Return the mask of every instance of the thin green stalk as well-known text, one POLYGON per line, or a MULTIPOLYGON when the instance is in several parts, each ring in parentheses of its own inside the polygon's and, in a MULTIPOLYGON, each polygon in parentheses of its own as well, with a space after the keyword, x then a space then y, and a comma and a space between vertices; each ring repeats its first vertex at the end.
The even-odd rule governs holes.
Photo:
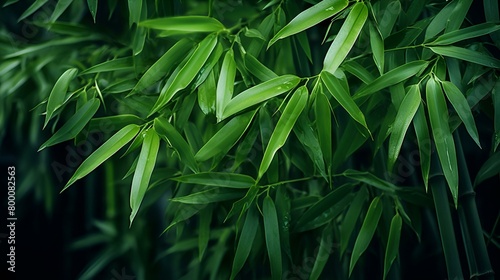
POLYGON ((475 261, 475 266, 470 267, 471 278, 476 276, 482 279, 494 279, 494 274, 487 251, 480 220, 476 205, 475 196, 468 170, 466 161, 462 147, 458 130, 454 132, 454 136, 457 149, 457 154, 458 166, 461 178, 459 188, 459 202, 460 208, 464 210, 459 212, 461 225, 468 234, 468 241, 472 244, 465 244, 466 248, 471 246, 473 255, 472 257, 475 261))
POLYGON ((429 184, 431 188, 435 206, 438 223, 447 270, 449 280, 450 279, 464 279, 463 277, 457 246, 450 208, 449 199, 448 199, 446 182, 440 166, 438 165, 439 161, 435 152, 432 159, 432 168, 434 175, 430 180, 429 184))

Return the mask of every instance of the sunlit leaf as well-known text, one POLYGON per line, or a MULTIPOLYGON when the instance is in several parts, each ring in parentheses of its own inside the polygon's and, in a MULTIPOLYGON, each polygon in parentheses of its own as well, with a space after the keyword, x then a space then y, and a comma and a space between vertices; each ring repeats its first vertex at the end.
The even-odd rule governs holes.
POLYGON ((211 17, 201 16, 175 16, 177 17, 172 17, 152 19, 146 20, 139 23, 139 25, 144 27, 149 28, 166 31, 173 31, 185 33, 206 32, 210 32, 219 31, 225 28, 223 24, 216 19, 211 17))
POLYGON ((222 118, 224 110, 227 104, 231 99, 233 95, 234 87, 234 83, 236 72, 236 64, 234 58, 234 53, 232 49, 230 49, 226 52, 221 68, 221 70, 217 84, 216 99, 216 115, 219 122, 222 118))

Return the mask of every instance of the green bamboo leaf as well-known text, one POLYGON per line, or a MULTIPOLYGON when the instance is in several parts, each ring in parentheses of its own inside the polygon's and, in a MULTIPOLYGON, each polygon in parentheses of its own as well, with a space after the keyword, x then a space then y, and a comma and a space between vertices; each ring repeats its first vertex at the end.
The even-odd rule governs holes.
MULTIPOLYGON (((199 73, 194 80, 192 87, 192 88, 196 88, 204 82, 208 76, 212 71, 215 65, 219 63, 220 57, 221 57, 223 53, 223 49, 222 44, 217 44, 212 52, 208 58, 204 66, 200 69, 199 73)), ((219 69, 218 69, 213 73, 219 73, 219 69)))
POLYGON ((211 207, 207 207, 207 208, 200 212, 199 227, 199 232, 198 230, 199 235, 198 240, 199 256, 199 260, 201 261, 202 260, 210 239, 210 227, 212 219, 213 208, 211 207))
POLYGON ((297 137, 304 148, 306 152, 311 159, 319 170, 320 175, 328 182, 328 179, 325 167, 324 157, 318 138, 315 134, 312 125, 306 115, 304 115, 298 119, 293 129, 294 133, 297 137))
POLYGON ((432 77, 426 84, 426 97, 429 116, 433 136, 442 169, 452 195, 456 207, 458 204, 458 171, 455 144, 448 123, 449 120, 448 111, 445 98, 440 86, 432 77))
POLYGON ((251 74, 258 78, 260 81, 264 82, 272 79, 278 77, 278 75, 268 68, 252 55, 250 53, 246 53, 244 57, 245 59, 245 66, 251 74))
POLYGON ((389 2, 386 7, 384 7, 385 11, 382 17, 379 21, 378 27, 380 31, 382 38, 387 38, 391 33, 397 20, 401 13, 401 5, 400 1, 397 0, 389 2))
POLYGON ((385 253, 384 266, 384 275, 383 279, 385 279, 395 259, 399 253, 399 244, 401 235, 402 221, 401 217, 397 212, 391 222, 387 244, 385 253))
POLYGON ((318 280, 328 260, 330 255, 333 251, 333 227, 331 222, 323 229, 321 237, 319 248, 309 279, 312 280, 318 280))
POLYGON ((466 61, 478 64, 489 67, 500 68, 500 60, 480 52, 471 50, 464 48, 453 46, 437 46, 433 47, 429 47, 434 53, 445 56, 455 58, 466 61))
POLYGON ((72 4, 73 0, 59 0, 56 5, 52 14, 49 20, 51 22, 55 22, 64 12, 68 7, 72 4))
POLYGON ((383 207, 379 197, 375 197, 372 201, 366 215, 363 223, 356 240, 354 246, 350 262, 349 271, 349 276, 351 275, 354 268, 358 260, 368 247, 372 239, 383 211, 383 207))
POLYGON ((318 93, 316 97, 315 105, 316 127, 318 134, 318 139, 322 152, 324 159, 328 166, 331 166, 332 156, 332 126, 331 119, 332 119, 329 100, 323 92, 321 83, 318 83, 318 93))
POLYGON ((259 181, 263 174, 267 171, 275 154, 285 143, 299 116, 307 104, 308 96, 307 87, 303 86, 296 90, 286 106, 272 134, 263 156, 263 158, 259 169, 257 181, 259 181))
POLYGON ((141 19, 142 8, 143 6, 142 4, 143 0, 128 0, 129 20, 129 24, 130 28, 134 23, 139 23, 141 19))
POLYGON ((217 44, 217 34, 212 34, 207 36, 204 40, 200 42, 187 62, 180 70, 174 78, 169 86, 163 88, 157 101, 149 115, 150 116, 156 112, 169 102, 173 98, 176 93, 185 88, 190 84, 202 68, 217 44))
POLYGON ((451 16, 448 20, 448 22, 446 26, 445 33, 452 31, 458 30, 462 24, 472 4, 473 0, 456 0, 457 3, 453 11, 451 16))
POLYGON ((448 81, 442 81, 441 84, 448 99, 464 124, 469 134, 479 147, 481 147, 479 139, 478 133, 472 113, 468 103, 465 97, 459 89, 452 83, 448 81))
MULTIPOLYGON (((500 21, 499 3, 495 0, 484 0, 483 3, 485 19, 489 22, 496 22, 500 21)), ((499 47, 500 45, 500 31, 497 31, 490 35, 490 36, 497 47, 499 47)))
POLYGON ((48 98, 46 109, 46 116, 43 128, 45 128, 48 123, 53 116, 54 112, 64 103, 67 91, 70 83, 76 76, 78 72, 77 68, 72 68, 65 71, 59 78, 56 82, 48 98))
POLYGON ((358 99, 379 91, 385 88, 399 83, 407 80, 421 71, 427 66, 429 62, 425 61, 414 61, 402 65, 402 66, 397 67, 381 76, 377 78, 372 82, 370 84, 362 85, 358 90, 353 96, 354 100, 358 99))
POLYGON ((251 111, 244 114, 238 116, 232 119, 217 132, 196 154, 194 158, 198 161, 205 161, 217 155, 225 155, 238 141, 240 139, 251 123, 256 111, 251 111))
POLYGON ((379 72, 381 76, 384 72, 384 46, 382 37, 380 33, 374 25, 373 23, 370 23, 370 44, 372 51, 373 55, 373 59, 379 71, 379 72))
POLYGON ((245 220, 238 243, 233 261, 233 262, 230 280, 234 279, 237 274, 241 269, 246 261, 250 253, 257 231, 259 227, 259 219, 257 210, 255 206, 251 206, 247 212, 245 220))
POLYGON ((190 41, 186 39, 181 39, 159 58, 144 74, 139 80, 133 89, 133 92, 140 92, 145 89, 152 85, 158 81, 171 71, 172 69, 179 60, 186 55, 192 45, 190 41))
POLYGON ((184 183, 211 186, 215 186, 225 188, 247 189, 256 184, 254 179, 247 175, 239 174, 235 173, 213 172, 204 172, 200 173, 185 175, 179 177, 171 178, 172 180, 184 183))
POLYGON ((233 215, 238 214, 240 219, 245 212, 252 204, 258 193, 260 189, 260 187, 259 186, 255 184, 249 188, 247 192, 243 198, 235 202, 232 206, 224 221, 225 222, 226 221, 233 216, 233 215))
POLYGON ((282 261, 281 248, 279 228, 278 220, 276 208, 274 202, 269 195, 264 198, 263 203, 263 214, 265 237, 268 255, 269 257, 271 269, 272 279, 282 279, 282 261))
POLYGON ((323 71, 321 74, 321 79, 323 83, 326 87, 328 91, 339 103, 349 114, 354 120, 362 125, 369 131, 364 115, 352 98, 349 93, 345 91, 344 87, 340 83, 339 79, 329 72, 323 71))
POLYGON ((98 0, 87 0, 87 2, 89 10, 90 11, 94 21, 94 24, 96 21, 96 17, 98 5, 98 0))
POLYGON ((240 190, 231 189, 223 188, 210 188, 212 189, 205 190, 198 192, 190 194, 186 196, 172 198, 172 201, 187 204, 207 204, 224 201, 237 199, 242 197, 246 194, 240 190))
MULTIPOLYGON (((36 0, 31 6, 26 9, 20 17, 19 16, 18 22, 20 22, 24 19, 28 17, 34 13, 38 10, 50 0, 36 0)), ((4 5, 3 7, 5 7, 4 5)))
POLYGON ((455 43, 460 41, 482 36, 489 34, 498 30, 500 30, 500 25, 492 23, 487 22, 487 23, 478 24, 465 28, 449 32, 442 35, 437 38, 433 41, 427 44, 432 45, 447 45, 455 43))
MULTIPOLYGON (((366 67, 358 63, 354 60, 352 60, 343 64, 342 68, 349 73, 355 76, 360 79, 363 83, 368 84, 372 82, 375 78, 366 68, 366 67)), ((346 82, 345 76, 344 74, 344 79, 346 82)), ((334 74, 338 74, 338 71, 337 73, 334 74)))
POLYGON ((475 187, 476 186, 485 180, 494 176, 500 172, 500 151, 498 151, 490 157, 481 167, 477 174, 474 183, 475 187))
POLYGON ((160 30, 165 31, 169 31, 185 33, 208 32, 216 32, 225 29, 224 25, 216 19, 211 17, 203 16, 177 16, 175 17, 157 18, 143 21, 139 23, 139 25, 148 28, 160 30))
POLYGON ((347 55, 353 46, 368 16, 368 10, 366 6, 363 2, 357 2, 353 7, 341 28, 330 47, 324 59, 324 63, 323 70, 333 74, 344 60, 347 55))
POLYGON ((86 125, 97 111, 100 105, 100 101, 94 97, 93 99, 84 104, 65 124, 44 143, 41 146, 38 151, 40 151, 47 147, 75 138, 86 125))
POLYGON ((155 165, 160 143, 160 139, 155 130, 153 129, 149 129, 141 135, 144 139, 138 161, 132 181, 130 200, 131 213, 130 216, 130 226, 131 226, 142 202, 149 185, 152 173, 155 165))
POLYGON ((124 114, 122 115, 118 115, 106 117, 94 118, 89 122, 88 130, 91 132, 99 131, 108 132, 113 132, 118 130, 129 124, 133 124, 140 125, 144 123, 144 120, 140 118, 135 115, 129 114, 124 114))
POLYGON ((298 232, 303 232, 316 229, 334 221, 335 218, 345 211, 345 209, 349 206, 352 201, 354 194, 350 193, 344 196, 336 203, 329 208, 319 216, 316 217, 311 220, 306 222, 299 227, 295 228, 295 232, 300 233, 298 232))
POLYGON ((216 85, 214 73, 213 71, 209 71, 209 74, 205 80, 198 88, 198 104, 200 108, 205 115, 212 114, 216 113, 216 85))
POLYGON ((174 126, 164 119, 155 118, 154 123, 154 128, 157 133, 161 137, 166 141, 175 149, 181 160, 183 162, 194 172, 197 173, 198 171, 198 167, 191 149, 180 133, 176 130, 174 126))
POLYGON ((419 107, 414 116, 413 123, 417 140, 419 151, 419 155, 421 166, 422 177, 427 193, 428 187, 428 182, 430 169, 431 149, 431 141, 427 121, 425 114, 424 107, 422 103, 420 103, 419 107))
POLYGON ((134 64, 133 57, 129 56, 129 57, 120 58, 111 60, 98 64, 87 69, 81 72, 79 75, 91 74, 105 72, 124 70, 127 70, 132 69, 134 64))
POLYGON ((377 188, 384 192, 390 193, 394 193, 397 191, 401 190, 401 188, 385 180, 383 180, 369 172, 364 172, 348 169, 341 174, 344 176, 353 179, 357 181, 362 182, 377 188))
POLYGON ((388 148, 388 170, 391 171, 399 155, 404 138, 406 134, 408 128, 416 112, 419 107, 421 98, 420 96, 419 85, 412 85, 409 89, 399 108, 392 130, 388 148))
POLYGON ((269 41, 268 48, 272 45, 277 41, 281 39, 285 38, 298 33, 311 27, 333 16, 343 10, 348 5, 348 1, 344 0, 323 0, 317 4, 303 11, 294 18, 284 27, 269 41))
POLYGON ((297 34, 296 38, 294 38, 298 43, 298 44, 304 53, 311 64, 313 63, 312 61, 312 57, 309 40, 306 33, 304 32, 302 32, 297 34))
POLYGON ((245 109, 264 101, 289 91, 295 87, 300 82, 300 78, 293 75, 283 75, 260 84, 246 90, 242 92, 228 102, 223 112, 222 119, 224 119, 245 109))
POLYGON ((61 191, 62 192, 78 180, 86 176, 115 153, 129 142, 136 136, 140 129, 139 126, 130 124, 123 128, 115 134, 101 146, 95 151, 81 164, 65 186, 61 191))
POLYGON ((367 187, 362 187, 357 193, 350 206, 344 218, 340 228, 340 255, 342 256, 347 248, 348 245, 351 238, 352 233, 355 227, 363 209, 364 204, 368 197, 367 187))
POLYGON ((224 110, 227 104, 231 99, 233 95, 234 87, 234 83, 236 72, 236 64, 234 58, 234 53, 232 49, 230 49, 226 52, 221 69, 221 70, 217 84, 216 99, 216 116, 218 121, 221 121, 224 110))
POLYGON ((425 39, 426 41, 432 38, 438 34, 445 29, 449 21, 456 6, 458 1, 452 1, 440 10, 432 20, 428 26, 425 33, 425 39))

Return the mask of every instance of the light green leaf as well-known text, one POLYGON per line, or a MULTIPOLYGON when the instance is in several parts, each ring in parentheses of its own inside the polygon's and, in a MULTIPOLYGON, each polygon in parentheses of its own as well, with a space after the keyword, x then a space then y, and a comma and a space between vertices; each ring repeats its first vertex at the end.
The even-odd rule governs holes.
POLYGON ((246 53, 244 57, 245 59, 245 65, 249 72, 256 77, 261 81, 264 82, 272 79, 278 77, 278 75, 268 68, 252 55, 250 53, 246 53))
POLYGON ((105 72, 124 70, 128 70, 133 68, 133 57, 129 56, 129 57, 120 58, 111 60, 98 64, 87 69, 81 72, 79 75, 91 74, 105 72))
MULTIPOLYGON (((352 60, 343 64, 342 68, 347 72, 353 75, 362 81, 363 83, 368 84, 372 82, 375 78, 366 68, 366 67, 358 63, 354 60, 352 60)), ((338 75, 339 72, 334 73, 338 75)), ((344 74, 344 79, 346 82, 345 76, 344 74)))
POLYGON ((419 155, 421 166, 422 178, 425 186, 426 192, 428 189, 428 182, 430 169, 431 149, 431 141, 428 128, 427 119, 425 115, 424 107, 422 103, 420 103, 419 107, 414 117, 413 122, 419 150, 419 155))
POLYGON ((136 136, 140 129, 137 125, 130 124, 123 128, 115 134, 101 146, 88 157, 78 168, 61 192, 65 190, 75 182, 80 179, 86 176, 115 153, 129 142, 136 136))
POLYGON ((476 186, 485 180, 494 176, 500 173, 500 151, 497 151, 496 153, 491 156, 490 157, 481 167, 477 174, 474 183, 475 187, 476 186))
POLYGON ((449 120, 448 111, 445 98, 440 86, 432 77, 426 84, 426 98, 430 122, 433 136, 442 169, 452 195, 456 207, 458 204, 458 171, 455 144, 448 123, 449 120))
POLYGON ((214 75, 214 71, 209 71, 209 74, 205 80, 198 88, 198 104, 200 108, 205 115, 211 114, 215 114, 216 110, 216 84, 214 75))
POLYGON ((90 11, 94 21, 94 24, 96 21, 96 17, 98 5, 98 0, 87 0, 87 2, 89 10, 90 11))
POLYGON ((281 248, 279 228, 278 220, 276 208, 274 202, 269 195, 264 198, 263 203, 263 215, 265 236, 267 251, 269 257, 271 269, 272 279, 278 280, 282 278, 282 261, 281 248))
POLYGON ((364 115, 352 98, 349 93, 345 91, 344 87, 342 86, 340 82, 334 75, 329 72, 323 71, 321 74, 321 79, 323 83, 327 89, 330 93, 349 114, 354 120, 364 126, 368 130, 368 129, 364 115))
POLYGON ((217 37, 215 33, 207 36, 204 40, 200 42, 187 62, 179 71, 177 75, 173 78, 172 83, 162 89, 159 97, 157 101, 149 115, 150 116, 159 110, 171 100, 177 92, 187 87, 192 82, 207 60, 215 47, 217 43, 217 37))
POLYGON ((347 212, 342 222, 340 229, 340 255, 342 256, 347 248, 348 245, 351 238, 352 233, 355 227, 363 209, 363 206, 368 197, 367 187, 362 187, 357 193, 355 197, 351 203, 347 212))
POLYGON ((379 221, 382 214, 383 207, 379 197, 375 197, 371 203, 363 223, 356 240, 353 250, 350 262, 349 271, 349 276, 351 275, 354 268, 358 260, 368 247, 372 239, 377 227, 379 221))
POLYGON ((409 89, 399 108, 392 130, 388 148, 388 170, 391 171, 399 155, 404 138, 406 134, 408 128, 420 104, 421 98, 420 96, 419 85, 412 85, 409 89))
POLYGON ((233 118, 216 133, 196 154, 195 157, 196 160, 201 162, 209 159, 217 155, 224 155, 234 146, 244 133, 251 123, 256 111, 251 111, 233 118))
POLYGON ((323 92, 321 83, 318 83, 318 93, 316 97, 315 105, 316 127, 318 134, 318 140, 321 147, 322 153, 326 163, 329 167, 331 165, 332 157, 332 122, 331 124, 332 117, 330 109, 330 104, 328 99, 323 92))
POLYGON ((480 52, 471 50, 464 48, 453 46, 435 46, 430 48, 434 53, 445 56, 451 57, 470 62, 493 68, 500 68, 500 60, 480 52))
POLYGON ((272 134, 263 156, 263 158, 259 169, 257 181, 259 181, 262 176, 268 169, 275 154, 285 143, 299 116, 307 104, 308 96, 307 87, 303 86, 296 90, 286 106, 272 134))
POLYGON ((80 132, 87 124, 93 116, 97 111, 100 105, 100 101, 94 97, 93 99, 85 103, 65 124, 44 143, 41 146, 38 151, 40 151, 47 147, 63 142, 76 137, 80 132))
POLYGON ((208 32, 214 32, 222 30, 226 27, 215 18, 204 16, 178 16, 174 17, 158 18, 143 21, 138 24, 143 27, 166 31, 180 32, 185 33, 208 32))
POLYGON ((227 104, 231 99, 233 95, 234 87, 234 83, 236 72, 236 64, 234 58, 234 53, 232 49, 229 49, 226 53, 224 58, 219 77, 217 84, 216 99, 216 116, 218 121, 221 121, 224 110, 227 104))
POLYGON ((144 74, 137 83, 133 89, 133 92, 140 92, 158 81, 171 71, 177 62, 189 51, 192 44, 189 40, 185 39, 181 39, 156 61, 144 74))
POLYGON ((157 133, 161 137, 166 141, 175 149, 181 160, 183 162, 194 172, 198 172, 198 167, 196 162, 194 158, 193 152, 188 144, 177 130, 167 120, 163 119, 156 118, 154 121, 154 128, 157 133))
POLYGON ((384 46, 382 37, 380 33, 374 25, 374 24, 370 23, 370 44, 372 51, 373 55, 373 59, 379 71, 379 72, 381 76, 384 72, 384 46))
POLYGON ((248 210, 238 243, 233 261, 231 275, 230 279, 234 279, 237 274, 241 269, 246 261, 250 253, 259 225, 259 219, 257 209, 253 204, 248 210))
POLYGON ((20 22, 24 19, 28 17, 34 13, 38 10, 50 0, 36 0, 31 6, 26 9, 20 17, 19 16, 18 22, 20 22))
POLYGON ((366 6, 363 2, 357 2, 353 7, 341 28, 330 47, 324 59, 324 63, 323 70, 333 74, 344 60, 353 46, 368 16, 368 10, 366 6))
POLYGON ((171 178, 172 180, 189 184, 194 184, 210 186, 215 186, 225 188, 247 189, 256 184, 254 179, 247 175, 239 174, 235 173, 213 172, 203 172, 201 173, 184 175, 179 177, 171 178))
POLYGON ((483 23, 475 25, 469 27, 449 32, 442 35, 437 38, 433 42, 427 43, 430 45, 447 45, 455 43, 460 41, 482 36, 500 30, 500 25, 492 23, 483 23))
POLYGON ((375 79, 372 83, 361 86, 358 90, 353 96, 354 100, 358 99, 379 91, 385 88, 407 80, 421 71, 427 66, 429 62, 425 61, 414 61, 405 64, 394 69, 375 79))
POLYGON ((479 140, 478 132, 476 127, 472 113, 468 103, 465 97, 462 93, 453 83, 446 81, 442 81, 441 83, 445 93, 448 99, 464 124, 469 134, 479 147, 481 147, 479 140))
POLYGON ((401 235, 402 221, 401 217, 397 212, 391 222, 387 244, 385 253, 384 266, 384 279, 386 278, 395 259, 399 253, 399 244, 401 235))
POLYGON ((187 204, 207 204, 217 202, 232 200, 243 197, 246 193, 239 190, 223 188, 210 188, 212 189, 205 190, 198 192, 190 194, 186 196, 172 198, 172 201, 187 204))
POLYGON ((323 0, 317 4, 303 11, 294 18, 273 37, 269 42, 268 47, 272 45, 277 41, 295 34, 307 29, 331 17, 341 11, 346 7, 347 7, 348 1, 344 0, 323 0))
POLYGON ((46 116, 43 128, 45 128, 48 123, 53 116, 54 112, 64 103, 67 91, 70 83, 76 76, 78 72, 77 68, 72 68, 65 71, 59 78, 56 82, 50 94, 47 102, 46 111, 46 116))
POLYGON ((160 143, 160 139, 155 130, 153 129, 149 129, 141 135, 144 139, 136 168, 133 177, 130 196, 130 206, 132 210, 130 216, 130 225, 131 225, 139 209, 149 185, 150 179, 155 165, 160 143))
POLYGON ((295 87, 300 81, 300 78, 293 75, 284 75, 270 80, 255 86, 244 91, 239 94, 230 101, 227 104, 223 114, 222 119, 224 119, 245 109, 264 101, 281 94, 289 91, 295 87))

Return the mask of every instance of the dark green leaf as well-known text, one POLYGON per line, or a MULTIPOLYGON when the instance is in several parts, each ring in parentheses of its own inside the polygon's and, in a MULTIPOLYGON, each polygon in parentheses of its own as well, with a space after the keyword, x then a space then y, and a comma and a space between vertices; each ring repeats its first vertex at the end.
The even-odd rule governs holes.
POLYGON ((252 248, 253 244, 259 225, 259 221, 258 212, 255 206, 251 206, 248 211, 246 217, 239 239, 234 258, 232 268, 231 275, 230 279, 234 279, 237 274, 241 269, 246 261, 249 255, 252 248))
POLYGON ((279 227, 276 209, 274 202, 270 196, 265 196, 263 203, 263 215, 265 235, 267 250, 270 262, 271 269, 272 279, 282 279, 282 259, 280 242, 280 238, 279 227))
POLYGON ((176 197, 171 200, 173 201, 186 204, 206 204, 224 201, 237 199, 243 197, 245 193, 241 191, 232 189, 216 188, 210 188, 212 189, 205 190, 187 195, 188 196, 176 197))
POLYGON ((245 189, 249 188, 255 184, 255 180, 251 177, 246 175, 234 173, 212 172, 204 172, 202 173, 184 175, 179 177, 171 178, 173 180, 189 184, 196 184, 210 186, 214 186, 226 188, 230 188, 245 189))
POLYGON ((498 151, 489 158, 482 166, 478 172, 475 179, 474 184, 476 186, 485 180, 499 173, 500 171, 500 151, 498 151))
POLYGON ((442 47, 438 46, 430 47, 431 50, 437 54, 449 57, 451 57, 470 62, 478 64, 489 67, 500 68, 500 60, 480 52, 454 46, 444 46, 442 47))
POLYGON ((402 221, 400 214, 396 214, 393 218, 391 222, 388 240, 385 253, 384 266, 384 280, 388 274, 393 262, 399 253, 399 244, 401 235, 402 221))
POLYGON ((77 68, 72 68, 65 71, 59 78, 55 84, 50 94, 47 102, 45 123, 44 121, 44 129, 48 123, 53 116, 55 110, 59 108, 63 103, 65 101, 66 93, 68 89, 70 83, 76 76, 78 72, 77 68))

